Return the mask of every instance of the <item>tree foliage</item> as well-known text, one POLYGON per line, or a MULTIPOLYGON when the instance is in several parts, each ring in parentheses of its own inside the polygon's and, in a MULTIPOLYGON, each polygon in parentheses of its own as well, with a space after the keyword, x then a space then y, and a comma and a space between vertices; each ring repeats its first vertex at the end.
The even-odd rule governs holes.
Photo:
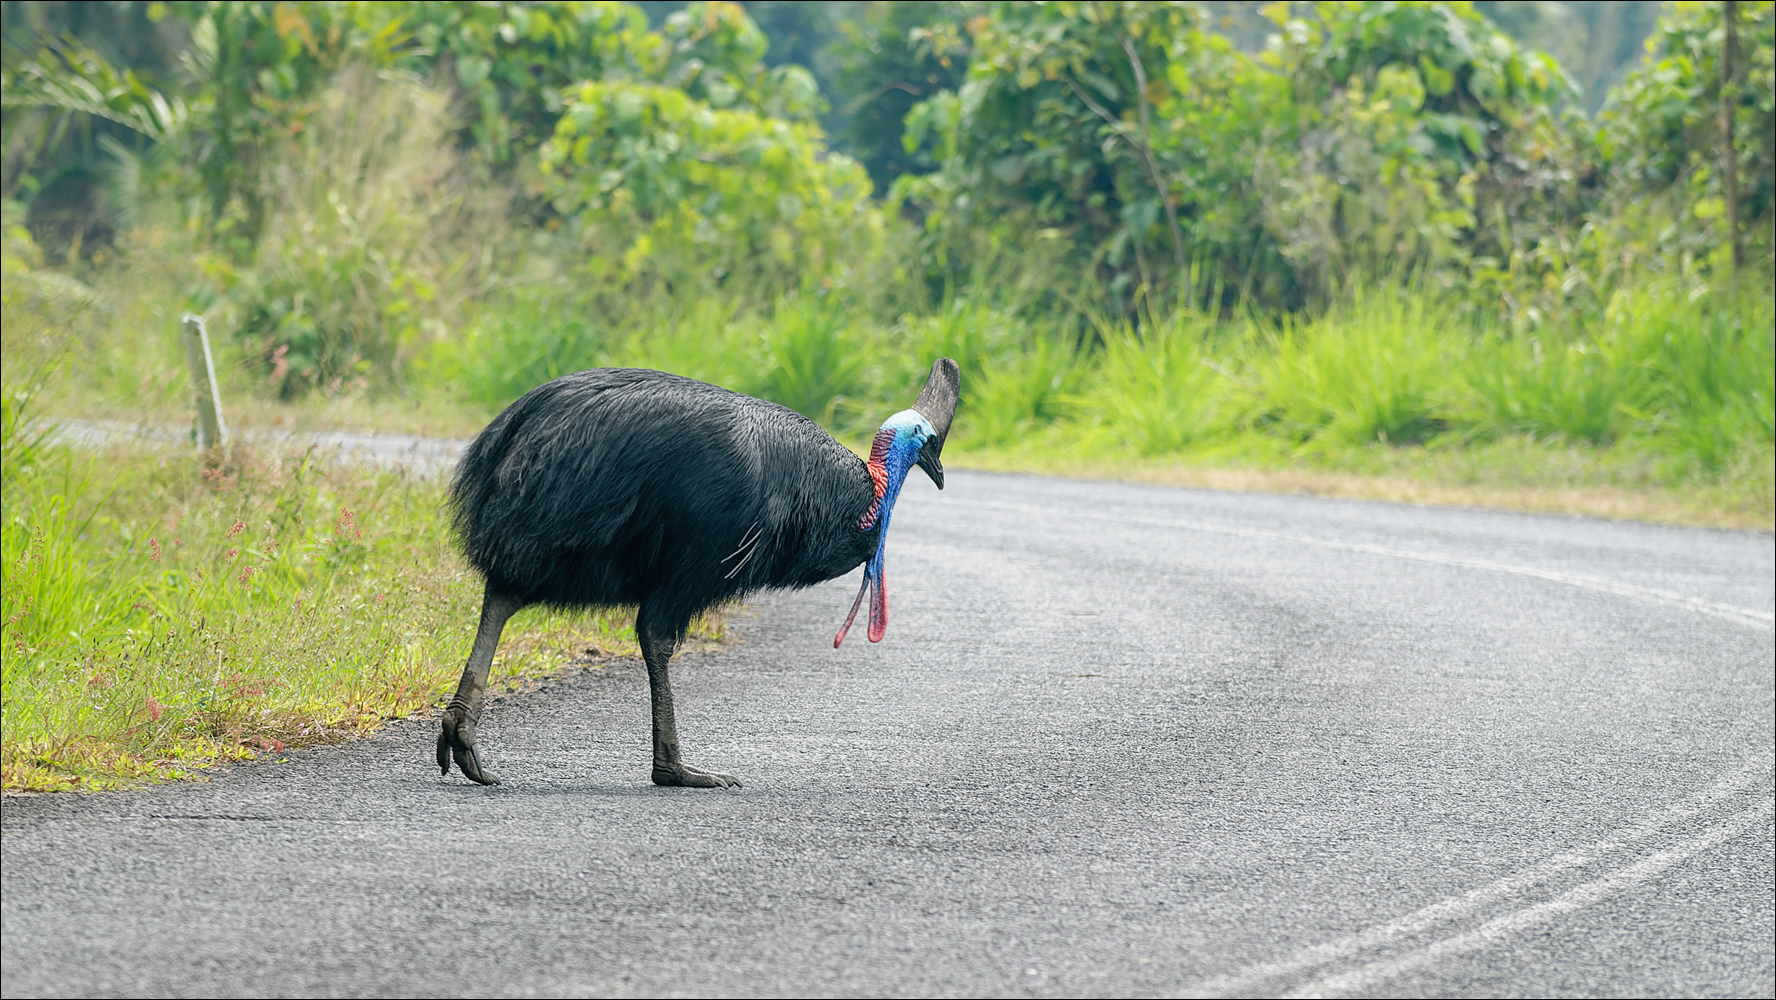
MULTIPOLYGON (((1652 196, 1673 250, 1694 253, 1717 241, 1722 209, 1718 109, 1722 100, 1720 62, 1724 30, 1720 4, 1684 2, 1675 4, 1647 41, 1648 61, 1616 87, 1601 114, 1596 140, 1599 157, 1628 198, 1652 196), (1704 225, 1683 225, 1687 217, 1704 225)), ((1768 239, 1776 193, 1776 4, 1740 3, 1738 81, 1727 98, 1734 111, 1742 227, 1754 236, 1768 239)))
POLYGON ((1590 120, 1560 63, 1502 33, 1474 4, 1458 2, 1272 3, 1262 7, 1270 37, 1261 50, 1243 50, 1194 3, 1158 0, 880 2, 816 15, 784 4, 759 7, 836 85, 824 95, 807 68, 785 60, 742 5, 711 0, 647 18, 637 5, 609 0, 389 1, 212 0, 105 7, 134 34, 154 34, 158 55, 8 27, 4 69, 6 192, 46 210, 61 194, 48 150, 82 128, 106 154, 109 186, 178 216, 205 244, 215 285, 237 305, 249 343, 286 392, 397 371, 412 339, 445 335, 440 286, 487 287, 533 263, 606 296, 744 289, 770 298, 847 281, 883 247, 914 246, 914 255, 869 266, 954 292, 994 253, 1060 269, 1042 291, 1083 297, 1136 324, 1181 307, 1214 313, 1316 310, 1368 276, 1407 272, 1464 288, 1532 326, 1576 300, 1603 303, 1625 275, 1649 271, 1708 277, 1724 240, 1718 109, 1730 102, 1736 125, 1742 234, 1768 270, 1776 170, 1772 117, 1772 2, 1739 3, 1743 71, 1722 95, 1720 3, 1677 3, 1661 17, 1645 57, 1590 120), (365 121, 390 92, 427 112, 360 157, 336 149, 343 114, 365 121), (467 225, 476 191, 524 235, 491 247, 494 228, 467 225), (871 193, 913 225, 898 238, 871 193), (818 122, 844 122, 832 144, 818 122))
POLYGON ((697 3, 668 17, 659 32, 653 31, 638 7, 608 0, 569 0, 547 3, 415 3, 407 5, 420 59, 436 59, 448 66, 468 106, 468 130, 482 154, 493 163, 504 164, 534 150, 551 136, 564 106, 563 90, 585 81, 649 81, 677 89, 716 108, 742 110, 805 121, 818 111, 818 91, 806 71, 793 65, 771 70, 762 63, 768 40, 735 3, 697 3))
POLYGON ((903 122, 911 106, 937 93, 955 90, 965 80, 972 40, 966 25, 980 14, 980 2, 890 0, 869 5, 862 17, 841 23, 834 96, 845 119, 834 140, 866 167, 877 190, 886 192, 899 175, 929 173, 939 166, 929 152, 916 146, 909 151, 902 143, 903 122))
POLYGON ((1572 88, 1552 58, 1519 47, 1464 4, 1357 3, 1273 4, 1266 11, 1278 28, 1265 53, 1251 58, 1209 27, 1194 4, 1164 2, 997 4, 976 28, 968 80, 957 91, 917 105, 908 113, 906 141, 944 160, 943 172, 903 183, 897 193, 923 209, 936 237, 951 240, 1004 211, 1064 232, 1111 287, 1222 301, 1250 297, 1287 307, 1310 301, 1353 269, 1418 266, 1498 249, 1478 221, 1555 200, 1581 175, 1554 107, 1572 88))
POLYGON ((711 106, 797 121, 810 121, 820 110, 820 95, 807 71, 792 64, 769 69, 761 62, 768 41, 737 5, 718 1, 690 4, 654 32, 636 6, 607 0, 540 0, 490 4, 471 2, 380 2, 219 0, 155 5, 189 22, 190 47, 184 55, 192 93, 166 95, 73 42, 48 41, 34 58, 6 71, 7 108, 47 105, 116 119, 158 142, 172 138, 167 118, 192 126, 180 135, 201 184, 212 227, 224 232, 240 226, 252 238, 263 224, 262 157, 279 139, 300 133, 321 104, 317 95, 347 64, 396 69, 449 80, 456 89, 459 140, 496 168, 518 170, 554 132, 567 89, 585 81, 646 81, 677 89, 711 106))
POLYGON ((822 275, 841 245, 873 242, 880 221, 869 202, 869 181, 853 160, 825 154, 820 132, 809 124, 698 100, 683 89, 656 84, 586 82, 569 92, 553 138, 542 146, 541 159, 554 205, 598 270, 627 279, 645 275, 658 281, 721 282, 737 274, 795 288, 798 275, 822 275))
POLYGON ((674 12, 655 30, 635 5, 599 0, 441 3, 222 0, 157 6, 154 17, 179 20, 189 28, 183 78, 153 85, 70 38, 46 40, 31 58, 8 62, 4 84, 7 110, 44 108, 121 123, 163 153, 165 191, 227 258, 211 268, 240 311, 239 333, 285 394, 397 374, 406 347, 440 321, 433 304, 440 280, 470 278, 437 244, 462 228, 466 191, 512 191, 514 216, 564 236, 592 284, 702 289, 743 277, 783 289, 822 279, 840 258, 878 244, 880 222, 865 175, 847 158, 830 154, 815 120, 825 105, 809 71, 795 64, 765 65, 767 39, 739 5, 712 0, 674 12), (353 123, 383 121, 369 132, 353 123))

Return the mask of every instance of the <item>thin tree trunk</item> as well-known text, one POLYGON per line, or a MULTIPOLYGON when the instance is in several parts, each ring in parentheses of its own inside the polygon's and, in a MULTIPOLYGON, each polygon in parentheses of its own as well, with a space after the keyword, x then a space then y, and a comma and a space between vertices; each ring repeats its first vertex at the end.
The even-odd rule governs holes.
MULTIPOLYGON (((1090 96, 1079 84, 1068 77, 1062 77, 1064 81, 1089 109, 1112 127, 1114 135, 1146 154, 1141 144, 1129 138, 1124 123, 1090 96)), ((1140 235, 1136 232, 1133 239, 1137 268, 1141 280, 1142 294, 1151 294, 1152 287, 1140 235)), ((1154 167, 1152 156, 1146 155, 1150 170, 1154 167)), ((1163 201, 1164 195, 1162 187, 1160 195, 1163 201)), ((1156 183, 1159 176, 1155 173, 1156 183)))
POLYGON ((1739 271, 1743 264, 1743 247, 1739 230, 1739 213, 1734 118, 1737 95, 1734 79, 1736 49, 1737 1, 1723 0, 1724 39, 1721 60, 1719 119, 1722 145, 1722 165, 1725 195, 1725 213, 1731 249, 1732 279, 1736 289, 1739 271))
POLYGON ((1176 265, 1180 281, 1184 280, 1185 258, 1181 227, 1168 195, 1168 190, 1151 150, 1150 131, 1147 91, 1147 77, 1132 38, 1125 34, 1121 41, 1130 60, 1137 86, 1136 100, 1141 130, 1140 149, 1150 170, 1170 228, 1176 265))

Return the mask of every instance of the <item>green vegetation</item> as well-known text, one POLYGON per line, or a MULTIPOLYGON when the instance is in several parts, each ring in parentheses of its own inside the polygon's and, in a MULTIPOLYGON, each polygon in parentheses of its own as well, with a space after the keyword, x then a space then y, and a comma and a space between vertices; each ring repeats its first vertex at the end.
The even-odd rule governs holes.
MULTIPOLYGON (((439 483, 267 451, 69 450, 46 431, 59 416, 187 426, 192 415, 175 321, 187 309, 209 317, 232 423, 357 425, 463 436, 538 382, 596 364, 660 367, 780 401, 861 443, 943 353, 964 367, 964 399, 950 447, 957 465, 1606 514, 1769 529, 1776 511, 1776 97, 1776 4, 1737 3, 1731 68, 1719 2, 1664 7, 1635 61, 1603 65, 1578 37, 1607 36, 1606 11, 1450 3, 1212 5, 1164 3, 687 4, 654 22, 624 3, 231 2, 6 6, 4 58, 4 717, 0 761, 5 788, 92 787, 183 774, 205 763, 354 731, 432 703, 457 674, 478 592, 449 547, 439 483), (1572 69, 1497 28, 1481 10, 1531 26, 1587 60, 1572 69)), ((523 677, 558 666, 564 650, 627 651, 621 616, 539 617, 520 627, 497 676, 523 677)))

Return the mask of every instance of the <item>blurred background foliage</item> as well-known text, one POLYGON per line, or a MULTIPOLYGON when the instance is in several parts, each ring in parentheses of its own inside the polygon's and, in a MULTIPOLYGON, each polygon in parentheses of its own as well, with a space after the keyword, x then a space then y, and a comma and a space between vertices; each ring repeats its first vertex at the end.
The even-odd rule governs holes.
MULTIPOLYGON (((1767 362, 1773 226, 1772 3, 1734 4, 1737 62, 1723 90, 1723 3, 994 3, 282 2, 7 2, 4 6, 4 188, 13 270, 41 283, 55 275, 161 325, 189 307, 227 331, 230 392, 285 403, 318 396, 461 408, 469 425, 547 377, 602 363, 667 366, 779 399, 850 433, 892 408, 931 352, 955 354, 971 375, 965 418, 985 445, 1056 439, 1162 455, 1245 434, 1283 442, 1459 443, 1531 431, 1589 443, 1652 442, 1699 470, 1769 446, 1767 362), (1677 398, 1727 400, 1733 444, 1676 444, 1677 398), (1678 363, 1717 367, 1732 386, 1683 395, 1678 363), (1723 111, 1732 120, 1736 204, 1727 204, 1723 111)), ((90 319, 76 382, 140 414, 181 398, 170 334, 122 329, 117 319, 90 319)))

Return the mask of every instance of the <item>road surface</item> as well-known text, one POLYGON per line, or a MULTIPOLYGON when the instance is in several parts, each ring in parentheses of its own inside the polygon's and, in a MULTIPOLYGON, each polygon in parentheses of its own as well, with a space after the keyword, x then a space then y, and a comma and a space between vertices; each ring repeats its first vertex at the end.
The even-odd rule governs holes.
POLYGON ((491 704, 481 729, 484 752, 505 785, 479 788, 433 766, 434 719, 393 724, 375 738, 232 768, 213 781, 105 795, 10 797, 3 804, 3 988, 6 995, 1355 995, 1768 996, 1776 991, 1772 816, 1772 678, 1776 548, 1768 535, 1566 518, 952 472, 943 494, 919 480, 903 496, 887 551, 891 620, 884 643, 830 644, 857 584, 853 578, 753 602, 730 649, 674 664, 687 759, 744 778, 741 791, 658 789, 648 784, 647 687, 640 663, 619 663, 491 704))

